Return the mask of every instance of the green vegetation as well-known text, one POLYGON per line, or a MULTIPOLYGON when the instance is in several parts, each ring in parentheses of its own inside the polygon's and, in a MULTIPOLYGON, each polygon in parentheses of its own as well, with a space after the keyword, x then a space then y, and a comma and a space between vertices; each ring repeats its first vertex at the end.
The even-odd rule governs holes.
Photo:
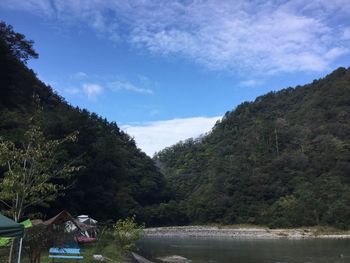
POLYGON ((45 205, 50 201, 54 201, 59 191, 65 187, 56 183, 53 180, 64 179, 79 169, 69 164, 62 164, 58 162, 57 153, 62 145, 68 141, 74 141, 76 136, 73 134, 61 140, 45 140, 39 126, 31 125, 29 129, 24 136, 24 141, 20 143, 18 148, 12 141, 2 141, 0 137, 0 164, 5 166, 6 170, 0 183, 0 198, 2 203, 8 214, 12 216, 17 223, 28 208, 32 206, 45 205))
POLYGON ((144 226, 140 225, 138 225, 135 221, 135 217, 131 217, 123 220, 122 219, 118 220, 116 224, 114 225, 113 230, 114 241, 119 249, 123 253, 129 252, 130 251, 135 248, 136 243, 140 238, 143 232, 143 230, 144 226))
MULTIPOLYGON (((26 142, 27 131, 31 130, 30 121, 37 112, 37 97, 43 112, 36 119, 35 126, 40 127, 40 136, 51 142, 60 140, 71 134, 76 134, 76 141, 72 143, 65 143, 54 155, 59 164, 73 164, 77 167, 84 167, 78 171, 74 171, 70 177, 60 178, 52 178, 48 182, 65 186, 64 193, 42 207, 40 203, 27 208, 27 214, 42 212, 49 218, 65 208, 73 214, 89 214, 98 220, 114 220, 134 215, 140 221, 146 221, 144 209, 168 200, 164 177, 159 171, 152 160, 137 148, 133 139, 118 128, 116 123, 111 123, 93 113, 71 106, 48 86, 43 83, 38 79, 33 71, 27 68, 26 63, 28 59, 37 57, 37 53, 33 49, 33 42, 26 40, 24 36, 13 31, 12 27, 0 22, 0 136, 4 142, 10 142, 14 149, 22 149, 22 142, 26 142)), ((0 180, 5 184, 4 178, 9 172, 8 167, 4 164, 0 169, 0 180)), ((0 210, 6 209, 6 205, 1 203, 0 210)))
MULTIPOLYGON (((33 47, 33 43, 4 23, 0 23, 0 135, 3 140, 0 173, 1 191, 9 193, 6 181, 11 172, 3 154, 23 150, 23 142, 27 142, 28 131, 33 131, 30 121, 37 112, 36 98, 39 98, 42 112, 35 118, 39 141, 45 137, 44 142, 59 142, 71 134, 75 134, 75 142, 60 144, 53 159, 54 165, 70 164, 74 167, 84 167, 62 178, 45 178, 45 184, 65 186, 64 194, 50 198, 43 203, 35 203, 28 207, 27 214, 41 212, 49 217, 66 208, 73 214, 87 213, 102 222, 136 215, 136 220, 151 225, 179 225, 199 223, 210 224, 255 224, 273 227, 290 227, 324 225, 346 229, 350 227, 350 69, 340 68, 324 78, 302 87, 290 88, 260 96, 253 102, 245 102, 232 111, 226 113, 222 120, 216 124, 211 133, 202 137, 181 142, 158 153, 153 160, 140 151, 132 138, 119 129, 116 123, 111 122, 85 110, 73 107, 37 78, 34 72, 26 66, 27 60, 38 56, 33 47)), ((39 177, 48 173, 49 167, 38 173, 39 177)), ((7 206, 1 202, 0 209, 4 210, 7 206)))
MULTIPOLYGON (((93 255, 100 255, 110 260, 109 262, 125 262, 125 259, 128 258, 130 251, 136 248, 136 243, 140 238, 143 232, 143 226, 136 223, 134 216, 123 220, 118 220, 114 226, 109 228, 105 227, 99 234, 98 241, 90 244, 81 245, 81 253, 84 258, 83 262, 97 262, 93 260, 93 255)), ((48 256, 49 249, 58 238, 61 242, 73 237, 66 236, 65 238, 61 231, 45 229, 40 229, 40 227, 26 229, 26 234, 24 248, 24 262, 33 263, 39 262, 44 263, 53 261, 48 256)), ((71 262, 71 260, 67 260, 61 259, 60 262, 71 262)))
MULTIPOLYGON (((167 222, 172 224, 191 223, 208 223, 237 224, 246 223, 279 227, 291 227, 321 225, 327 225, 343 228, 350 228, 350 94, 350 69, 340 68, 324 78, 302 87, 288 88, 259 97, 253 102, 246 102, 240 105, 233 111, 226 113, 222 120, 216 124, 211 133, 195 140, 191 139, 177 144, 158 153, 155 159, 176 195, 175 202, 165 204, 174 208, 169 210, 173 214, 178 210, 180 222, 167 222)), ((169 213, 169 219, 174 217, 169 213)))

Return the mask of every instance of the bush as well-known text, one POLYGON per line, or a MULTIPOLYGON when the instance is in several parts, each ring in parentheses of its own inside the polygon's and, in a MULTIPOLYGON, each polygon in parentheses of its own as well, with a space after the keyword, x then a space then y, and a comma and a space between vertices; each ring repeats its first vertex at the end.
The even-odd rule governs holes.
POLYGON ((117 245, 122 252, 123 253, 125 253, 135 248, 136 244, 136 243, 140 238, 142 235, 144 227, 143 225, 138 225, 135 221, 135 216, 132 216, 134 217, 123 219, 125 220, 118 220, 114 226, 113 227, 113 233, 114 239, 117 245))

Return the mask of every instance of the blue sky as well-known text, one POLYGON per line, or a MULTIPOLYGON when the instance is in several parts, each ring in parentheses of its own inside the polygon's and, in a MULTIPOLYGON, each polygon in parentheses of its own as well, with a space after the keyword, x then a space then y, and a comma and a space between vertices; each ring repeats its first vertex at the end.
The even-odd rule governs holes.
POLYGON ((72 105, 86 108, 116 123, 134 137, 138 145, 149 155, 180 140, 209 131, 213 125, 226 111, 231 110, 244 101, 249 101, 269 91, 306 83, 323 76, 339 66, 349 67, 350 49, 350 0, 282 1, 278 0, 192 1, 160 1, 148 0, 120 1, 46 0, 1 0, 0 5, 0 18, 34 41, 40 59, 28 62, 42 81, 49 84, 72 105))

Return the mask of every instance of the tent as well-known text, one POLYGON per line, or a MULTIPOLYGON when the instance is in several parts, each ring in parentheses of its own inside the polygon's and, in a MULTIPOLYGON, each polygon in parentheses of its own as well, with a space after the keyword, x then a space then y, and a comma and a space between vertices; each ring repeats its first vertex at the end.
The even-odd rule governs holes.
MULTIPOLYGON (((11 243, 11 239, 13 238, 9 237, 0 237, 0 247, 6 247, 10 245, 11 243)), ((28 219, 26 220, 21 222, 20 224, 24 226, 24 228, 28 228, 32 227, 32 223, 30 219, 28 219)))
POLYGON ((23 237, 24 233, 24 227, 23 225, 12 220, 0 214, 0 237, 23 237))
POLYGON ((77 246, 77 243, 75 239, 75 236, 77 232, 79 233, 83 231, 81 228, 81 224, 74 219, 66 210, 64 210, 52 218, 45 221, 33 220, 33 224, 37 226, 41 225, 47 227, 49 231, 54 232, 54 239, 55 246, 60 247, 64 246, 69 245, 70 247, 77 246))
POLYGON ((83 223, 87 225, 95 225, 97 224, 97 220, 92 219, 92 218, 87 215, 81 215, 77 217, 79 222, 83 223))
POLYGON ((21 258, 22 243, 24 232, 24 225, 17 223, 14 221, 0 214, 0 237, 7 237, 20 238, 20 243, 17 261, 17 263, 19 263, 21 258))

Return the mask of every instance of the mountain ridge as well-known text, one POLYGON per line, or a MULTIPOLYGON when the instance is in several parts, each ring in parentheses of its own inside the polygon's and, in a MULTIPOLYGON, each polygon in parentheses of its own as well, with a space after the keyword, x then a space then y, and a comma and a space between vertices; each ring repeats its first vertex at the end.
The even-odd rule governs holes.
POLYGON ((160 152, 154 158, 177 194, 177 200, 180 204, 181 210, 191 223, 243 223, 266 224, 273 226, 293 227, 304 225, 328 224, 343 227, 349 227, 347 198, 345 193, 349 193, 349 186, 350 156, 349 151, 350 125, 349 121, 350 105, 350 69, 339 68, 325 77, 305 85, 268 93, 255 99, 255 102, 245 102, 237 106, 235 110, 226 113, 221 121, 216 124, 210 134, 196 141, 192 139, 179 143, 160 152), (333 196, 327 196, 321 191, 328 188, 333 196), (332 187, 344 195, 336 197, 336 191, 332 187))
MULTIPOLYGON (((151 158, 137 148, 134 140, 119 128, 115 122, 110 122, 94 113, 70 105, 49 86, 39 80, 33 70, 28 68, 26 63, 31 54, 38 56, 32 48, 33 41, 27 41, 24 36, 13 31, 12 27, 0 22, 0 30, 0 137, 20 144, 30 120, 36 113, 37 105, 34 98, 38 96, 42 109, 41 113, 36 120, 47 138, 52 139, 62 138, 71 133, 78 131, 77 142, 72 145, 66 145, 60 154, 63 161, 70 162, 74 160, 76 165, 85 167, 77 172, 73 178, 64 182, 64 185, 68 187, 60 197, 47 208, 34 207, 32 213, 41 212, 43 217, 50 217, 65 209, 69 210, 72 214, 89 214, 98 220, 111 220, 136 215, 139 221, 147 221, 143 211, 145 207, 158 204, 167 200, 167 196, 164 177, 158 170, 151 158)), ((4 170, 0 166, 0 179, 4 170)))

